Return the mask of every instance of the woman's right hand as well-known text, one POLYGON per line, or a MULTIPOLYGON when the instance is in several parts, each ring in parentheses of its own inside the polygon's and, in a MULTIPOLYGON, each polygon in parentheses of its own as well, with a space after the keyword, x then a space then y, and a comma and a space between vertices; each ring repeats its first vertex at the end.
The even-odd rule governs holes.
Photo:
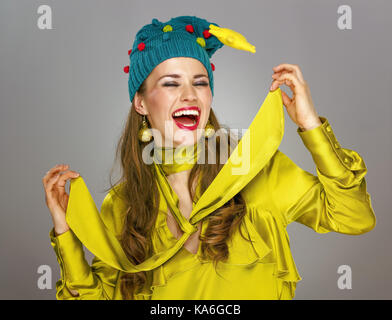
POLYGON ((65 219, 69 196, 65 191, 65 186, 68 180, 79 176, 79 173, 74 171, 68 170, 64 173, 60 172, 67 169, 69 165, 57 165, 50 169, 43 178, 42 181, 44 186, 45 194, 45 200, 51 214, 54 226, 54 229, 56 236, 68 231, 70 229, 65 219))

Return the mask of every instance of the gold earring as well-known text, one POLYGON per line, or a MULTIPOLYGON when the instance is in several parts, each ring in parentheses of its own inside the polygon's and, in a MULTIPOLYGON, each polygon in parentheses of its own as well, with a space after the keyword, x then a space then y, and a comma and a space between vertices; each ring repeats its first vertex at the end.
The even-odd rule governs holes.
POLYGON ((152 132, 150 128, 148 126, 145 115, 143 115, 143 121, 138 133, 138 139, 143 142, 148 142, 152 140, 152 132))
POLYGON ((210 122, 210 120, 208 120, 208 121, 205 128, 204 135, 205 138, 209 138, 213 136, 215 134, 215 130, 213 126, 210 122))

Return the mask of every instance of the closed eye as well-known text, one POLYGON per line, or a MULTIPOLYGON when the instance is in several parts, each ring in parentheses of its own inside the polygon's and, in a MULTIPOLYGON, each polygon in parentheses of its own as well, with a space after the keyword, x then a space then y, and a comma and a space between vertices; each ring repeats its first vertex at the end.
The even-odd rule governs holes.
MULTIPOLYGON (((176 87, 180 85, 176 83, 175 83, 164 83, 163 86, 174 86, 176 87)), ((208 82, 199 82, 201 83, 197 83, 194 85, 199 86, 207 86, 209 85, 208 82)))
POLYGON ((176 86, 176 87, 180 85, 173 83, 166 83, 162 85, 166 87, 172 86, 176 86))

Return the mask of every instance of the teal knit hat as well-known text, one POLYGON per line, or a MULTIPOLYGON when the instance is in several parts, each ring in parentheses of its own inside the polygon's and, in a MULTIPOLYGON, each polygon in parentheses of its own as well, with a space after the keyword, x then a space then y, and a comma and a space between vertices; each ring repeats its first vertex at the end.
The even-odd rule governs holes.
POLYGON ((224 45, 219 39, 208 32, 210 24, 218 25, 194 16, 179 16, 170 20, 165 23, 161 22, 154 18, 151 24, 147 24, 137 32, 130 55, 130 67, 123 70, 130 73, 128 82, 130 101, 132 101, 135 94, 143 82, 157 65, 167 59, 175 57, 191 57, 200 61, 205 67, 208 73, 210 83, 210 87, 213 95, 213 66, 209 60, 215 51, 224 45))

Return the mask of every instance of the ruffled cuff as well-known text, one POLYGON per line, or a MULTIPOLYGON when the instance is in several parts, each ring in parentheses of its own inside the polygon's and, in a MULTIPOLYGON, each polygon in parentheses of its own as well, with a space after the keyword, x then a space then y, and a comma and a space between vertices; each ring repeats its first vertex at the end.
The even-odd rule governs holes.
POLYGON ((341 147, 335 136, 331 127, 327 119, 320 116, 319 118, 322 123, 320 126, 309 130, 303 131, 298 127, 297 132, 301 138, 305 146, 310 152, 317 167, 324 175, 332 177, 338 177, 344 174, 348 170, 350 170, 353 160, 341 147))
POLYGON ((54 249, 60 265, 62 276, 62 278, 68 282, 72 282, 84 279, 88 276, 91 271, 91 269, 88 263, 85 258, 83 247, 82 243, 80 241, 73 232, 74 231, 70 230, 55 237, 54 229, 53 227, 49 234, 51 240, 51 244, 54 249))

